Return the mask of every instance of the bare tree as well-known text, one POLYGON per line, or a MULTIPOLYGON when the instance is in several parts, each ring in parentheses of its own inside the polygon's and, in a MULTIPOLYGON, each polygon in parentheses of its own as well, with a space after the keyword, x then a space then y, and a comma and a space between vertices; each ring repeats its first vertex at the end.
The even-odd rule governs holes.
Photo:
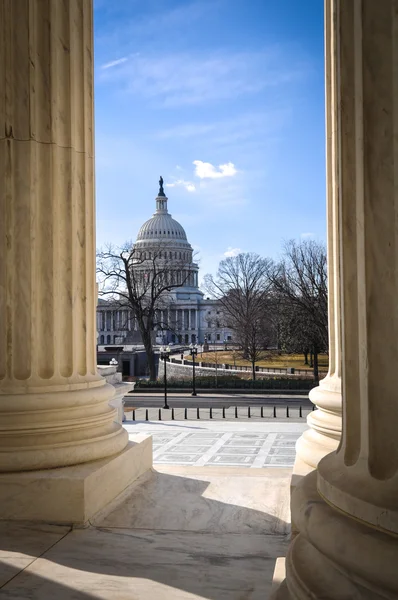
POLYGON ((327 289, 327 258, 325 245, 312 241, 304 241, 298 242, 291 240, 285 244, 283 257, 281 261, 270 265, 269 276, 275 294, 283 298, 283 318, 285 341, 291 347, 307 353, 312 351, 314 359, 313 365, 314 371, 314 378, 318 381, 318 354, 328 348, 327 289))
POLYGON ((270 325, 267 315, 267 301, 270 287, 268 277, 269 261, 253 253, 242 253, 234 257, 229 257, 220 263, 216 278, 209 274, 205 278, 205 286, 209 293, 218 300, 223 308, 223 315, 227 326, 234 330, 234 339, 238 342, 243 356, 251 362, 253 381, 256 374, 255 366, 270 341, 270 325))
POLYGON ((193 274, 192 265, 183 260, 171 259, 167 245, 159 243, 156 247, 152 245, 150 250, 137 249, 132 243, 127 243, 120 247, 114 247, 110 245, 97 252, 97 274, 99 285, 99 296, 111 299, 112 305, 118 308, 131 310, 137 322, 147 356, 150 380, 156 380, 155 356, 153 346, 153 333, 155 329, 172 329, 173 324, 164 322, 159 319, 160 310, 169 308, 172 304, 172 297, 170 293, 173 289, 178 288, 191 281, 193 274))

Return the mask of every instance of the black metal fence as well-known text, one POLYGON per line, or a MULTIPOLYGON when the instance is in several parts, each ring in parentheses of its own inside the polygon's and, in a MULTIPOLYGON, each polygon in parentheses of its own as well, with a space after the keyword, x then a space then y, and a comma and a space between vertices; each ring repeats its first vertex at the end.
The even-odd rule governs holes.
POLYGON ((315 405, 311 408, 307 406, 287 405, 269 405, 265 406, 242 406, 214 408, 215 407, 189 407, 165 409, 159 408, 125 408, 125 413, 131 414, 131 421, 147 421, 202 420, 210 420, 261 419, 268 419, 268 420, 289 418, 300 419, 305 418, 310 412, 315 410, 315 405))
MULTIPOLYGON (((258 373, 270 373, 290 375, 291 374, 301 375, 309 377, 313 377, 313 371, 311 368, 305 369, 298 369, 294 367, 293 368, 269 367, 256 366, 254 370, 258 373)), ((215 369, 232 370, 242 372, 252 372, 252 367, 249 365, 236 365, 201 361, 197 361, 197 366, 215 369)), ((187 358, 183 361, 180 359, 172 357, 169 361, 176 364, 183 364, 190 365, 191 361, 187 358)), ((326 375, 327 370, 320 369, 320 375, 326 375)))

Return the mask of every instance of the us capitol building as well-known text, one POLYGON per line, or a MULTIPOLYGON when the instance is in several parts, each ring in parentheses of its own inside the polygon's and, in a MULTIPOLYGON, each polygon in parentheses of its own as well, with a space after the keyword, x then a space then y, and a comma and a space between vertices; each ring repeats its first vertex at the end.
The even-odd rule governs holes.
MULTIPOLYGON (((196 343, 201 344, 206 341, 217 344, 231 341, 232 333, 222 322, 222 310, 218 301, 204 297, 198 286, 199 266, 193 259, 193 249, 181 224, 174 219, 168 211, 168 201, 163 188, 163 179, 160 178, 158 195, 155 200, 156 210, 152 217, 141 226, 134 247, 138 254, 149 260, 161 251, 167 261, 167 268, 178 287, 173 287, 167 296, 167 305, 163 304, 157 315, 157 329, 154 333, 154 342, 158 344, 186 344, 196 343)), ((99 351, 103 345, 114 345, 136 346, 141 344, 141 338, 133 312, 123 309, 115 308, 110 301, 99 299, 97 309, 97 326, 99 351)))

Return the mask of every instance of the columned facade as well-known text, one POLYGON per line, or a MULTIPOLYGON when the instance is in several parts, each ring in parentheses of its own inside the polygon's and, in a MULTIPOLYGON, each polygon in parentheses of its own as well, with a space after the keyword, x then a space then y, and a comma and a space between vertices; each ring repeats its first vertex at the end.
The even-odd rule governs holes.
POLYGON ((304 599, 321 598, 336 600, 356 598, 370 600, 398 598, 398 577, 395 569, 398 559, 398 446, 397 442, 398 414, 397 390, 398 386, 398 322, 397 299, 398 280, 397 227, 398 201, 398 6, 397 0, 386 0, 377 3, 372 0, 327 0, 326 5, 326 45, 330 74, 336 81, 334 110, 337 117, 338 143, 334 149, 338 187, 340 285, 337 290, 341 308, 343 419, 342 439, 338 449, 321 460, 317 470, 302 479, 292 496, 292 517, 299 531, 290 548, 287 559, 287 577, 277 594, 278 598, 304 599))
MULTIPOLYGON (((41 470, 95 462, 122 453, 128 444, 128 434, 115 420, 115 410, 108 405, 115 391, 96 371, 96 344, 95 219, 93 161, 93 33, 91 0, 70 0, 66 2, 16 2, 9 0, 0 3, 0 117, 5 126, 0 134, 0 471, 0 487, 8 487, 5 503, 0 499, 2 517, 18 515, 18 508, 11 490, 20 488, 19 471, 34 471, 36 479, 41 470)), ((33 505, 41 499, 31 496, 29 490, 35 487, 24 472, 27 500, 33 505)), ((64 472, 62 468, 58 473, 60 482, 64 472)), ((52 484, 47 480, 50 497, 52 484)))

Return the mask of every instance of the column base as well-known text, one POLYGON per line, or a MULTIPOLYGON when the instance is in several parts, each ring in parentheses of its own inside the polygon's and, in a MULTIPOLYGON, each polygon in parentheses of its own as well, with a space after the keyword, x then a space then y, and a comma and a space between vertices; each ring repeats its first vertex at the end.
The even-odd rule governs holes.
POLYGON ((286 560, 286 578, 274 596, 275 600, 308 600, 312 599, 343 600, 395 600, 398 596, 398 579, 396 573, 396 565, 398 561, 398 546, 396 537, 387 535, 353 519, 334 509, 325 502, 317 492, 317 472, 315 471, 304 478, 297 486, 292 499, 292 516, 300 531, 290 546, 286 560))
POLYGON ((110 457, 75 466, 53 469, 0 474, 0 520, 19 520, 83 526, 97 513, 113 500, 141 475, 152 467, 152 437, 145 434, 138 434, 120 453, 110 457))
MULTIPOLYGON (((300 483, 303 478, 314 470, 314 466, 310 465, 300 458, 296 452, 295 461, 292 474, 290 486, 290 498, 292 499, 294 493, 296 488, 300 483)), ((298 528, 291 515, 291 539, 293 539, 299 532, 298 528)))

